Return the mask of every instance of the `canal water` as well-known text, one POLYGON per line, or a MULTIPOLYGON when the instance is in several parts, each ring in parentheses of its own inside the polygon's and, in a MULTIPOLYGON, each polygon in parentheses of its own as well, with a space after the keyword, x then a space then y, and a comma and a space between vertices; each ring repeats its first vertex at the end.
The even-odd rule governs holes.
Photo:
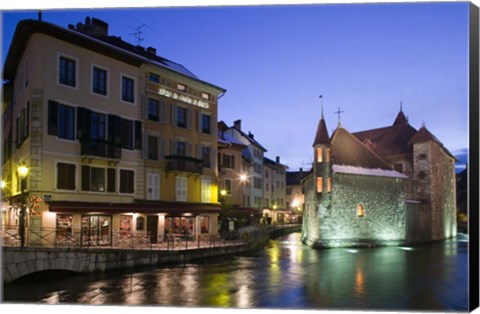
POLYGON ((390 247, 363 249, 337 249, 315 250, 301 244, 299 232, 267 242, 265 248, 249 255, 207 260, 201 262, 167 267, 76 276, 40 282, 32 280, 5 285, 4 302, 12 303, 83 304, 132 305, 151 305, 201 307, 314 309, 422 310, 467 311, 468 296, 467 237, 463 235, 447 241, 413 247, 390 247))

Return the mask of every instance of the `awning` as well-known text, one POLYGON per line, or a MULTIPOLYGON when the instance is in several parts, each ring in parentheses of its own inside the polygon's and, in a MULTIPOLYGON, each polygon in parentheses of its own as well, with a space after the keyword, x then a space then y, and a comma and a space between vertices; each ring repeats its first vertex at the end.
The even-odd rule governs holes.
POLYGON ((194 215, 199 214, 204 214, 219 213, 221 210, 219 204, 203 203, 165 202, 160 201, 156 202, 152 201, 139 203, 117 203, 95 202, 60 201, 47 201, 50 212, 63 213, 107 213, 111 214, 130 213, 158 214, 163 213, 169 215, 175 215, 190 214, 194 215))

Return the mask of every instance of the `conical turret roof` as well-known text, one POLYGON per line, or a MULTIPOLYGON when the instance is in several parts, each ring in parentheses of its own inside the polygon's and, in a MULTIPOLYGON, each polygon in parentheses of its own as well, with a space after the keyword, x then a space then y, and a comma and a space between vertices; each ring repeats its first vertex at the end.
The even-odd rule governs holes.
POLYGON ((324 144, 330 144, 330 140, 325 120, 322 113, 322 116, 319 122, 313 146, 324 144))
POLYGON ((393 125, 397 125, 406 124, 409 122, 401 109, 397 116, 393 124, 393 125))

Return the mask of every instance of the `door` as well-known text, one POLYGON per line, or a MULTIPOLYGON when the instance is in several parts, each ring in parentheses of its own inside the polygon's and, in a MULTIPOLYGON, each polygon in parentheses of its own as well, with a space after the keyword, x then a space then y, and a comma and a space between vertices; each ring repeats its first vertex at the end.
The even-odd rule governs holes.
POLYGON ((157 243, 158 227, 158 216, 156 215, 148 215, 147 218, 147 234, 149 235, 151 244, 152 243, 157 243))

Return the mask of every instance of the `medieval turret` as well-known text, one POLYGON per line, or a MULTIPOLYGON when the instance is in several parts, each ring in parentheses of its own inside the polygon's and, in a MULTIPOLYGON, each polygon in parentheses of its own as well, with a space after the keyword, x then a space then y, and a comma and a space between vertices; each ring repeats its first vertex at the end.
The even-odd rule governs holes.
POLYGON ((318 125, 316 134, 315 139, 313 144, 314 152, 314 162, 313 171, 317 194, 330 192, 331 188, 331 181, 330 177, 331 171, 331 144, 327 129, 325 120, 323 114, 323 107, 322 112, 321 118, 318 125))

